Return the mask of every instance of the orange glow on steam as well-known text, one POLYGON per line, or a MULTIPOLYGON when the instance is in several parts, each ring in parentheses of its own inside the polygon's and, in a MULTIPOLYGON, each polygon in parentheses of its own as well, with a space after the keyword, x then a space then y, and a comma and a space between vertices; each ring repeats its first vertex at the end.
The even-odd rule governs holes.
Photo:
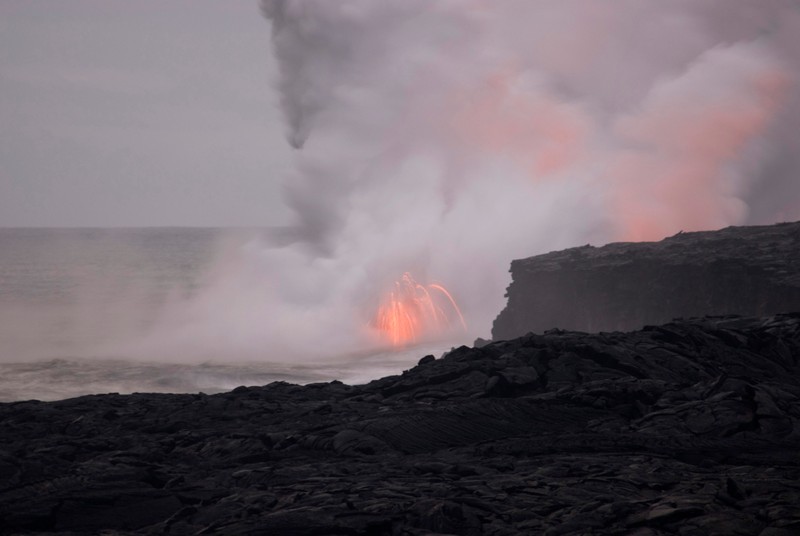
POLYGON ((394 283, 394 289, 385 296, 377 312, 374 324, 391 344, 396 347, 412 343, 422 338, 441 335, 457 326, 466 331, 466 324, 459 308, 451 294, 442 285, 436 284, 423 285, 415 281, 411 274, 406 272, 399 281, 394 283))

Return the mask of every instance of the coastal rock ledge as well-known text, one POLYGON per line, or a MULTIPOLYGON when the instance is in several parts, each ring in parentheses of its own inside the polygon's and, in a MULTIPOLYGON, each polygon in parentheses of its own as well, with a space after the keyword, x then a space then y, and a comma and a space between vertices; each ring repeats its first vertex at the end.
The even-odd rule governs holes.
POLYGON ((413 369, 357 387, 335 382, 301 386, 278 383, 215 395, 116 394, 87 396, 56 402, 29 401, 0 404, 0 531, 4 534, 149 534, 402 535, 447 534, 482 535, 542 534, 790 536, 800 532, 800 313, 758 318, 722 317, 684 320, 633 332, 592 334, 558 331, 493 342, 481 348, 459 347, 438 360, 427 356, 413 369))
POLYGON ((660 324, 676 318, 726 314, 757 316, 800 311, 800 222, 764 226, 730 227, 717 231, 681 233, 658 242, 614 243, 601 247, 583 246, 513 261, 511 265, 512 282, 507 290, 508 304, 494 322, 492 333, 493 339, 506 339, 554 328, 571 329, 591 332, 638 329, 647 324, 660 324))

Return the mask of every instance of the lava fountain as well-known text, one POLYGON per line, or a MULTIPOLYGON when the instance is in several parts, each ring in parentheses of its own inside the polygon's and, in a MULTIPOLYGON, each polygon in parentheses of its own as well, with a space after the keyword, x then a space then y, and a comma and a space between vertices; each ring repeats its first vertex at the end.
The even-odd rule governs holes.
POLYGON ((398 347, 418 341, 422 338, 440 336, 459 326, 465 332, 467 328, 462 314, 455 300, 447 289, 438 284, 423 285, 414 280, 411 274, 406 272, 399 281, 395 281, 393 290, 386 294, 377 311, 374 322, 375 326, 393 346, 398 347))

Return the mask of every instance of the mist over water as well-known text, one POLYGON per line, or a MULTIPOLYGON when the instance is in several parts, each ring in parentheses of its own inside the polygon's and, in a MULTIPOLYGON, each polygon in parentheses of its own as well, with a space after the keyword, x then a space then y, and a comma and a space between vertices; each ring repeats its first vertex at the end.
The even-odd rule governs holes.
POLYGON ((0 362, 47 358, 86 357, 88 353, 97 353, 104 344, 139 336, 153 326, 157 313, 171 302, 185 300, 196 294, 203 275, 213 261, 217 245, 223 238, 223 232, 210 229, 16 229, 0 229, 0 339, 0 362))
POLYGON ((261 385, 276 381, 303 383, 338 380, 357 384, 407 369, 422 356, 449 348, 441 345, 417 345, 401 350, 386 349, 363 353, 306 355, 302 361, 277 351, 269 341, 256 336, 260 325, 270 324, 256 300, 242 300, 240 283, 241 271, 230 267, 246 265, 247 251, 278 240, 281 231, 272 229, 244 230, 229 229, 154 228, 148 229, 0 229, 0 401, 35 398, 51 400, 92 393, 117 392, 221 392, 242 385, 261 385), (224 332, 244 320, 246 337, 237 340, 238 332, 224 332))

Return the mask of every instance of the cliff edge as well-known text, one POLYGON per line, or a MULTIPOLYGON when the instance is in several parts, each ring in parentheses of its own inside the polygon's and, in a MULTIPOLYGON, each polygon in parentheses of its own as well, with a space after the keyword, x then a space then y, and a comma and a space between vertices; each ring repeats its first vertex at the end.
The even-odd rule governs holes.
POLYGON ((614 243, 600 247, 583 246, 513 261, 511 265, 512 282, 507 290, 508 304, 494 322, 492 336, 495 341, 556 328, 594 332, 638 329, 645 325, 665 323, 675 318, 726 314, 749 315, 766 315, 800 310, 800 221, 766 226, 730 227, 716 231, 681 233, 658 242, 614 243))

